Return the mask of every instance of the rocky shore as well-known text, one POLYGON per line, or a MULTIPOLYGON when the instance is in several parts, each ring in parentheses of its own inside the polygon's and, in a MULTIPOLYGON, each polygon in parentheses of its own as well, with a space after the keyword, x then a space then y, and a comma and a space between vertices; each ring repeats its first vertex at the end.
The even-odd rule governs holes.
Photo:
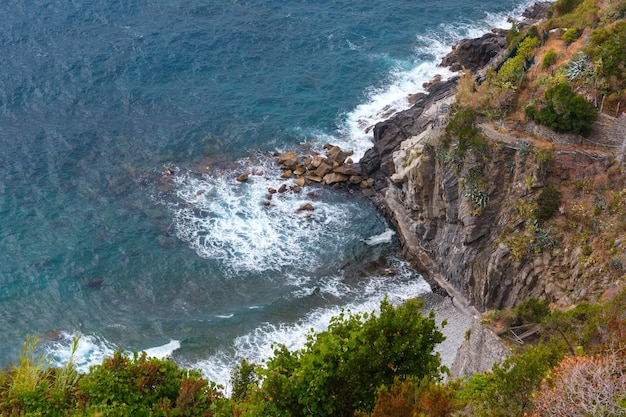
MULTIPOLYGON (((436 78, 426 86, 426 93, 411 95, 412 107, 373 126, 373 145, 356 165, 350 158, 350 153, 331 145, 326 145, 326 155, 311 153, 301 158, 292 152, 277 155, 278 163, 283 169, 285 178, 294 178, 295 188, 313 183, 360 189, 394 225, 400 240, 403 254, 431 285, 433 293, 427 301, 427 307, 435 310, 439 318, 452 318, 453 325, 446 330, 449 340, 441 351, 445 364, 452 368, 455 377, 491 369, 492 364, 505 358, 509 351, 490 330, 481 326, 478 317, 486 309, 510 307, 531 296, 559 299, 573 281, 564 279, 555 271, 566 262, 576 265, 574 254, 565 257, 556 250, 529 261, 511 261, 509 249, 497 241, 504 227, 512 227, 513 203, 524 195, 524 178, 532 177, 541 188, 547 174, 542 167, 521 158, 520 146, 532 144, 532 138, 524 135, 525 126, 516 126, 515 133, 506 129, 499 131, 489 124, 481 127, 490 140, 502 143, 482 168, 490 182, 487 192, 490 204, 478 214, 463 196, 459 175, 443 164, 438 163, 433 145, 444 131, 451 106, 454 102, 458 76, 445 80, 436 78), (516 169, 507 171, 505 165, 515 163, 516 169), (460 353, 453 361, 450 353, 460 353)), ((480 80, 488 70, 502 60, 506 51, 506 30, 494 30, 479 38, 462 40, 440 64, 454 70, 470 71, 480 80)), ((597 155, 573 151, 555 156, 565 169, 561 175, 572 177, 581 174, 576 167, 585 166, 587 172, 606 169, 607 161, 597 155)), ((537 3, 525 12, 518 26, 523 27, 543 19, 551 3, 537 3)), ((551 141, 581 141, 581 138, 551 138, 551 141)))

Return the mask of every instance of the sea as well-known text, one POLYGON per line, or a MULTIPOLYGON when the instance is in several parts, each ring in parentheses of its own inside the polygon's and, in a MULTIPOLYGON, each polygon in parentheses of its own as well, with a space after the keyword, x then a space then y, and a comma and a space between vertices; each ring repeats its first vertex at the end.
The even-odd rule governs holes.
POLYGON ((435 76, 452 76, 439 62, 460 39, 479 36, 495 27, 510 28, 509 17, 519 17, 529 0, 316 0, 0 0, 0 366, 16 363, 27 336, 39 337, 38 351, 54 366, 70 361, 83 372, 118 350, 167 357, 226 387, 232 368, 244 358, 259 364, 272 355, 276 342, 296 350, 304 345, 308 333, 325 330, 330 318, 344 309, 357 313, 375 311, 385 296, 395 303, 429 293, 430 287, 399 254, 399 245, 392 227, 359 192, 307 185, 301 192, 278 193, 265 205, 268 189, 292 184, 281 176, 273 154, 284 151, 321 152, 327 142, 351 151, 356 162, 372 144, 372 125, 410 106, 407 98, 435 76), (303 203, 313 204, 314 211, 297 211, 303 203), (243 172, 250 173, 247 183, 235 180, 243 172), (75 337, 80 337, 76 353, 70 350, 75 337))

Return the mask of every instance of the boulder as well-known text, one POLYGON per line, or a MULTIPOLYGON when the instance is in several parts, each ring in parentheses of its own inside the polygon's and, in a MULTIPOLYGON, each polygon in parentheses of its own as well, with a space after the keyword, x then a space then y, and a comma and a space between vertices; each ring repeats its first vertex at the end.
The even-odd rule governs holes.
POLYGON ((300 187, 304 186, 305 184, 305 178, 301 177, 294 180, 294 184, 300 187))
POLYGON ((318 183, 322 182, 322 177, 319 176, 315 174, 309 174, 305 175, 305 178, 313 182, 317 182, 318 183))
POLYGON ((319 166, 315 171, 315 174, 320 177, 324 177, 324 176, 332 171, 332 166, 325 162, 322 162, 319 166))
POLYGON ((291 170, 287 170, 282 173, 281 177, 285 179, 288 179, 292 177, 293 173, 291 170))
POLYGON ((293 173, 293 174, 298 176, 303 175, 306 171, 307 169, 305 165, 299 164, 294 168, 293 173))
POLYGON ((248 181, 249 177, 249 173, 244 173, 236 177, 236 180, 240 182, 244 182, 248 181))
POLYGON ((313 205, 309 203, 304 203, 300 208, 299 206, 298 211, 313 211, 314 209, 313 205))
POLYGON ((324 158, 320 156, 314 156, 309 162, 309 169, 313 170, 319 167, 320 165, 324 160, 324 158))
POLYGON ((449 67, 451 71, 459 71, 464 69, 468 69, 473 73, 484 67, 497 55, 506 49, 506 33, 500 31, 488 33, 479 38, 462 40, 450 53, 442 59, 441 66, 449 67))
POLYGON ((289 151, 291 152, 287 152, 279 154, 278 157, 277 161, 278 165, 285 169, 292 169, 296 166, 297 162, 297 155, 295 151, 289 151))
POLYGON ((341 174, 349 176, 355 175, 359 175, 361 172, 360 167, 356 164, 352 164, 354 165, 341 165, 336 168, 333 169, 334 173, 341 174))
POLYGON ((357 175, 352 175, 351 177, 350 175, 348 182, 351 184, 355 185, 360 184, 363 180, 361 176, 357 175))
POLYGON ((323 177, 323 180, 325 184, 330 185, 338 183, 345 182, 350 178, 346 175, 335 173, 329 173, 323 177))
POLYGON ((343 152, 339 146, 333 146, 328 149, 327 153, 326 158, 329 163, 336 162, 339 164, 343 164, 347 157, 351 156, 353 152, 343 152))
POLYGON ((371 188, 374 186, 375 182, 376 181, 372 178, 368 178, 367 180, 364 180, 359 183, 360 188, 365 189, 371 188))

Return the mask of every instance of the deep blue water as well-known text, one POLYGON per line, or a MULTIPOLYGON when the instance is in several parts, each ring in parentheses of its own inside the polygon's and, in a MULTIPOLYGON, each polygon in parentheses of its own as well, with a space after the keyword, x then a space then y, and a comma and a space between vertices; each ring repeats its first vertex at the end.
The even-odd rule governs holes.
POLYGON ((72 335, 83 335, 79 363, 86 366, 117 348, 140 350, 160 346, 182 364, 201 368, 212 378, 224 383, 230 366, 244 356, 257 360, 267 357, 271 340, 298 346, 309 327, 320 329, 342 305, 358 311, 374 309, 385 292, 401 300, 429 290, 427 285, 397 256, 397 245, 387 224, 363 198, 330 190, 315 190, 316 196, 287 194, 265 207, 261 204, 268 187, 282 184, 268 152, 333 142, 361 154, 370 144, 365 129, 380 119, 386 105, 398 110, 407 106, 406 97, 437 73, 447 74, 435 64, 462 37, 477 36, 496 25, 506 27, 506 16, 520 14, 521 0, 354 1, 236 0, 176 0, 86 1, 0 0, 0 335, 0 366, 15 360, 26 334, 45 334, 42 346, 56 360, 63 360, 72 335), (308 219, 294 210, 308 200, 317 208, 308 219), (237 183, 233 177, 247 169, 255 173, 247 184, 237 183), (165 167, 175 169, 175 176, 162 176, 165 167), (396 275, 384 275, 387 268, 399 270, 396 275))

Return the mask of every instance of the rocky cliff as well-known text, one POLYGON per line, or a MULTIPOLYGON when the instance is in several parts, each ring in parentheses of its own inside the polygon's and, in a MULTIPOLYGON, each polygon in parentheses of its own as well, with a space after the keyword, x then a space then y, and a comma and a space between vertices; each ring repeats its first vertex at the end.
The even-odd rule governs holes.
MULTIPOLYGON (((604 201, 608 198, 606 182, 615 179, 620 185, 625 138, 618 133, 623 131, 624 117, 601 117, 589 139, 578 135, 561 135, 530 124, 500 120, 496 123, 485 119, 476 120, 487 147, 455 159, 442 146, 444 129, 454 97, 455 79, 433 84, 427 95, 420 96, 412 108, 374 127, 374 144, 361 161, 362 169, 377 182, 365 192, 396 226, 407 257, 433 285, 443 287, 455 300, 458 307, 471 311, 510 307, 531 296, 567 304, 598 297, 602 290, 610 286, 614 275, 607 273, 606 264, 589 257, 604 243, 607 253, 624 252, 622 238, 602 243, 602 227, 610 228, 610 221, 599 220, 595 226, 587 210, 605 210, 607 204, 586 205, 594 194, 604 201), (561 191, 562 203, 549 227, 542 228, 528 216, 528 209, 548 185, 561 191)), ((505 36, 497 33, 465 44, 453 53, 463 55, 447 62, 464 62, 460 66, 477 68, 501 54, 493 45, 500 45, 493 36, 505 36)), ((614 269, 621 269, 621 259, 613 258, 614 269)))

